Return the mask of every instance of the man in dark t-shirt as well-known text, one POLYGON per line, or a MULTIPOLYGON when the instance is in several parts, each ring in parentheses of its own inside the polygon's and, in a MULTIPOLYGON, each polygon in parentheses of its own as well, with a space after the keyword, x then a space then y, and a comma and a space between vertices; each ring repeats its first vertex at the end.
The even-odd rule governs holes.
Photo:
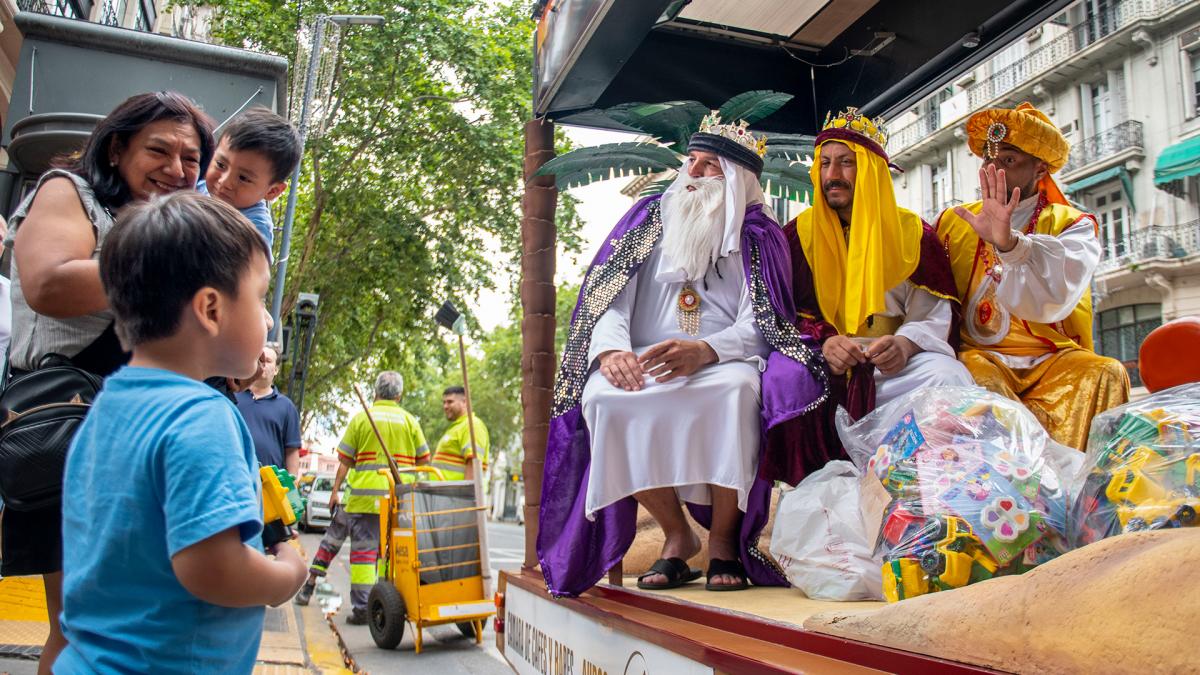
POLYGON ((284 468, 293 475, 299 475, 299 450, 301 446, 300 428, 298 412, 294 404, 272 385, 277 371, 279 352, 276 347, 269 344, 261 359, 263 368, 261 376, 251 384, 250 388, 236 395, 237 406, 251 432, 259 462, 264 466, 276 466, 284 468))

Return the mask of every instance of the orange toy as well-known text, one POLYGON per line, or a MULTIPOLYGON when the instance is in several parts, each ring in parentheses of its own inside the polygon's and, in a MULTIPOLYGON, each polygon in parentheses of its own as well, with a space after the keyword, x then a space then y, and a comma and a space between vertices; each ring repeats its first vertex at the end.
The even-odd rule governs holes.
POLYGON ((1150 333, 1142 343, 1139 353, 1139 368, 1142 380, 1149 391, 1154 392, 1187 383, 1200 382, 1200 317, 1183 317, 1164 324, 1150 333))

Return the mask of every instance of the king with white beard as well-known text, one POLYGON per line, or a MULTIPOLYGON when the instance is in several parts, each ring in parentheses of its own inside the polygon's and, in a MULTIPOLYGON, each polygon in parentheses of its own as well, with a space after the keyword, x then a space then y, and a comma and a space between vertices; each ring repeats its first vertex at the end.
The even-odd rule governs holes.
POLYGON ((742 125, 718 125, 714 114, 692 139, 679 176, 660 199, 643 200, 629 213, 603 247, 584 284, 556 389, 556 414, 547 455, 539 550, 552 592, 575 593, 573 571, 591 578, 617 561, 629 544, 621 542, 638 501, 656 519, 666 535, 661 558, 637 582, 642 588, 672 588, 702 576, 684 562, 702 548, 680 509, 683 501, 709 530, 708 590, 738 590, 754 583, 775 583, 767 560, 754 549, 771 486, 756 483, 760 444, 772 421, 800 413, 825 393, 816 376, 808 341, 791 327, 795 312, 780 294, 787 280, 787 250, 780 228, 766 206, 759 180, 762 147, 742 125), (578 461, 578 425, 590 443, 590 460, 576 480, 571 477, 578 461), (600 530, 592 552, 571 554, 587 538, 577 530, 600 530), (772 390, 764 393, 764 373, 772 363, 772 390), (578 404, 580 419, 574 419, 565 404, 578 404), (600 564, 579 559, 579 555, 600 556, 600 564))

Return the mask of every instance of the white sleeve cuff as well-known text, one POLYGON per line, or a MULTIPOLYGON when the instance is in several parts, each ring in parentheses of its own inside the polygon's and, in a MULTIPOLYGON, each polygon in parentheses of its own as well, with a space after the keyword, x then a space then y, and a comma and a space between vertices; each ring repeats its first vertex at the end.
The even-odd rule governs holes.
POLYGON ((1010 265, 1019 265, 1024 263, 1029 257, 1032 250, 1032 243, 1029 237, 1022 233, 1014 231, 1017 243, 1010 251, 1004 252, 997 250, 997 254, 1003 264, 1010 265))
POLYGON ((920 349, 925 352, 939 353, 954 357, 954 353, 945 339, 936 337, 926 330, 919 324, 905 324, 896 330, 895 335, 904 337, 910 340, 920 349))
POLYGON ((590 345, 589 352, 589 363, 593 366, 597 366, 597 361, 600 356, 606 352, 611 351, 632 351, 631 347, 627 342, 623 344, 614 342, 594 342, 590 345))
POLYGON ((718 363, 723 363, 730 360, 745 358, 746 350, 740 338, 735 331, 727 329, 705 337, 701 340, 710 346, 718 357, 718 363))

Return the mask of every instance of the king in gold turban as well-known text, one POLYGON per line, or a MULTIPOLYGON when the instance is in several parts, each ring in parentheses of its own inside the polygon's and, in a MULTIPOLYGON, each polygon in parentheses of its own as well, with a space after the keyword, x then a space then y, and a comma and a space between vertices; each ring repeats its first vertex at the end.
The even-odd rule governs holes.
POLYGON ((961 358, 980 385, 1025 403, 1055 439, 1083 450, 1093 415, 1128 400, 1128 375, 1120 363, 1093 353, 1090 285, 1101 254, 1095 218, 1070 206, 1051 176, 1065 164, 1071 147, 1047 115, 1025 102, 1012 109, 988 109, 973 114, 966 124, 969 148, 985 162, 979 173, 982 200, 942 212, 937 231, 949 254, 957 290, 963 309, 961 358))

